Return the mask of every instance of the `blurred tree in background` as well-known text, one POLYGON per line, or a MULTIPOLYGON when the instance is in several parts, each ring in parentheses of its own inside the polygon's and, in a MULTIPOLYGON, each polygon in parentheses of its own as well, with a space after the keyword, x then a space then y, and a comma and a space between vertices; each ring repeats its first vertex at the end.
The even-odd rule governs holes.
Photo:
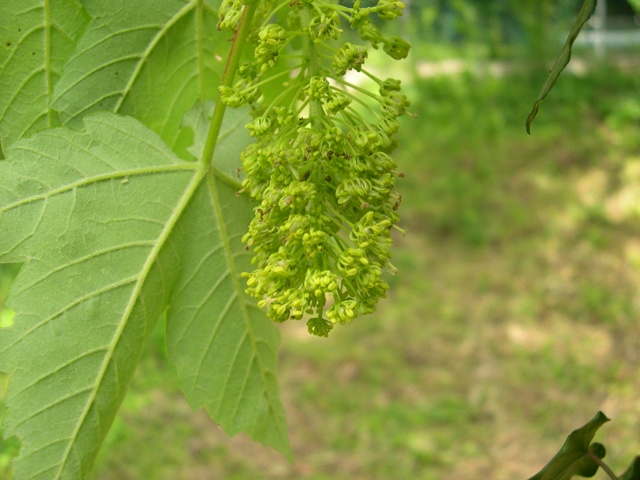
MULTIPOLYGON (((530 60, 535 59, 539 60, 553 52, 563 40, 567 25, 583 3, 579 0, 410 0, 405 20, 409 33, 417 43, 428 43, 432 46, 440 46, 457 47, 459 53, 484 58, 495 59, 527 54, 530 60)), ((604 6, 607 15, 628 25, 633 23, 633 11, 629 3, 635 4, 638 9, 639 0, 602 0, 598 3, 604 6)), ((451 50, 444 48, 448 55, 451 50)))
POLYGON ((512 55, 514 50, 525 48, 532 52, 546 51, 549 47, 546 42, 539 41, 556 31, 557 24, 574 12, 579 3, 575 0, 488 0, 484 1, 470 0, 413 0, 409 5, 408 21, 417 38, 436 44, 452 44, 460 46, 482 46, 482 50, 476 52, 490 58, 499 58, 512 55))

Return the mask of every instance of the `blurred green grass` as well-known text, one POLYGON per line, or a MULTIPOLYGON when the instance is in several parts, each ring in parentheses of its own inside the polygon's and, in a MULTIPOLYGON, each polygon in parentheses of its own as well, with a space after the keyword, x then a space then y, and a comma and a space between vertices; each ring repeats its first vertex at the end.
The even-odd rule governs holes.
MULTIPOLYGON (((589 420, 599 408, 614 420, 598 436, 607 446, 611 466, 620 472, 640 449, 640 405, 637 401, 640 366, 639 286, 640 274, 640 76, 607 67, 579 76, 565 74, 541 108, 530 137, 524 133, 524 122, 545 74, 515 73, 500 77, 470 73, 405 81, 419 119, 405 118, 397 158, 404 178, 400 180, 402 226, 409 232, 397 239, 393 262, 400 272, 389 279, 392 289, 376 314, 337 329, 328 340, 308 337, 304 323, 283 324, 280 377, 296 463, 291 465, 279 455, 240 436, 230 439, 201 412, 192 412, 182 398, 164 352, 161 325, 155 332, 99 459, 94 479, 357 479, 528 478, 550 459, 570 431, 589 420)), ((15 441, 0 444, 0 477, 16 446, 15 441)), ((3 296, 15 269, 1 275, 3 296)))

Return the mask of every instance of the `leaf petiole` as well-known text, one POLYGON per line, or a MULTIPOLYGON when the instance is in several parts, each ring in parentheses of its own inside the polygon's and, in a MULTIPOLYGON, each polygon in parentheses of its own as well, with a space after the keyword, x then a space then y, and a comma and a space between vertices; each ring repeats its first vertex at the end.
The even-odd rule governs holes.
POLYGON ((609 476, 612 480, 619 480, 619 479, 607 464, 599 457, 593 452, 590 450, 587 454, 590 458, 602 468, 609 476))

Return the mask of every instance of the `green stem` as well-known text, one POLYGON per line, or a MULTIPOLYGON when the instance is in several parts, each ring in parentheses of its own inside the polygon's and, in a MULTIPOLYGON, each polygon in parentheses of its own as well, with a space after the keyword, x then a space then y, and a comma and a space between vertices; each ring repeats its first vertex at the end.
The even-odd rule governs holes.
POLYGON ((271 19, 272 18, 277 14, 277 12, 283 8, 291 3, 291 0, 285 0, 273 10, 271 12, 267 18, 265 18, 265 19, 261 26, 262 27, 266 26, 271 19))
MULTIPOLYGON (((303 52, 308 62, 308 69, 309 79, 320 74, 321 67, 320 66, 319 57, 314 40, 309 36, 308 36, 303 46, 303 52)), ((320 100, 316 98, 310 102, 309 116, 312 120, 312 126, 315 128, 319 127, 317 118, 322 115, 322 105, 320 100)), ((302 13, 302 19, 305 25, 309 25, 313 17, 313 11, 314 5, 306 5, 302 13)))
POLYGON ((335 81, 341 84, 351 88, 357 91, 374 99, 379 102, 382 100, 382 97, 373 93, 370 91, 358 86, 346 81, 339 77, 331 76, 335 81))
MULTIPOLYGON (((358 97, 353 95, 348 92, 346 92, 355 102, 359 103, 362 107, 376 118, 379 123, 382 119, 382 116, 375 111, 372 107, 358 97)), ((350 105, 345 108, 354 113, 359 117, 363 124, 366 124, 366 122, 358 112, 350 105)))
POLYGON ((283 76, 289 75, 291 74, 291 70, 302 67, 302 64, 298 64, 300 65, 295 66, 290 69, 280 72, 269 77, 265 78, 259 82, 255 83, 249 88, 244 91, 248 92, 254 87, 259 87, 264 85, 283 76))
MULTIPOLYGON (((234 36, 221 84, 222 86, 231 87, 233 83, 235 73, 237 69, 241 55, 249 33, 258 2, 252 2, 251 4, 245 5, 244 10, 237 29, 234 36)), ((226 108, 226 106, 222 101, 220 93, 218 93, 217 99, 202 155, 200 162, 204 165, 209 165, 212 161, 223 120, 226 108)))
POLYGON ((374 81, 379 85, 382 85, 383 83, 380 79, 371 73, 366 70, 367 69, 362 68, 360 71, 374 81))
MULTIPOLYGON (((299 89, 299 85, 293 84, 288 87, 279 94, 269 105, 265 110, 263 116, 265 116, 275 107, 280 105, 281 101, 295 89, 299 89)), ((294 94, 294 99, 296 96, 294 94)))

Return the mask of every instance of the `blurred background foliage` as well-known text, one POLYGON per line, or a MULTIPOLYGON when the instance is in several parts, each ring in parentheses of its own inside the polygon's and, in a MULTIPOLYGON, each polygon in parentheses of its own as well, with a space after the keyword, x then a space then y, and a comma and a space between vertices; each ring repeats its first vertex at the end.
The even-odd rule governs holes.
MULTIPOLYGON (((596 438, 608 446, 610 465, 620 473, 640 450, 640 293, 640 21, 626 1, 601 0, 598 15, 577 43, 571 65, 542 106, 530 137, 525 134, 524 122, 579 6, 578 0, 412 0, 394 34, 410 39, 414 47, 408 63, 393 65, 373 54, 368 67, 377 74, 401 77, 418 118, 405 117, 396 157, 405 177, 398 181, 404 237, 398 237, 393 261, 400 273, 390 278, 391 293, 376 314, 336 330, 328 340, 309 337, 303 323, 283 324, 280 375, 296 464, 240 436, 229 439, 204 413, 191 411, 179 392, 164 351, 162 324, 157 327, 97 464, 93 478, 102 480, 171 479, 359 479, 528 478, 549 460, 569 432, 602 410, 613 419, 596 438)), ((18 266, 0 266, 0 325, 10 325, 13 314, 2 306, 18 266)), ((9 460, 20 449, 17 440, 0 441, 0 478, 10 478, 9 460)))

